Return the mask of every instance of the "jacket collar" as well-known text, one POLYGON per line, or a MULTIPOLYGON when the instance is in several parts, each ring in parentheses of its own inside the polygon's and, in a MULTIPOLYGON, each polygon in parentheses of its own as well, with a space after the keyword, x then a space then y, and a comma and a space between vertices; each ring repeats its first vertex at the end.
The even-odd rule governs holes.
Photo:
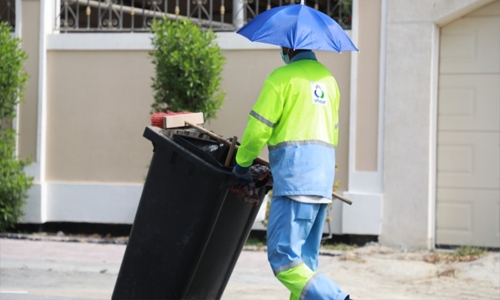
POLYGON ((307 59, 312 60, 317 60, 315 53, 311 51, 303 51, 305 52, 300 52, 294 56, 291 62, 295 62, 295 61, 307 59))

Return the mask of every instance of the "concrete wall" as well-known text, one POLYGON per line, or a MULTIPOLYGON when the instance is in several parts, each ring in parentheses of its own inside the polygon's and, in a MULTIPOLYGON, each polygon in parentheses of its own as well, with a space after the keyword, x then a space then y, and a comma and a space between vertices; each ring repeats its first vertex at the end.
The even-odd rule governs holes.
MULTIPOLYGON (((47 87, 47 181, 84 182, 88 181, 103 182, 141 183, 144 179, 150 155, 150 145, 142 136, 142 131, 150 122, 150 106, 153 100, 150 78, 155 74, 147 51, 48 51, 47 87)), ((206 127, 226 137, 235 135, 241 138, 248 114, 259 93, 264 80, 273 69, 282 65, 277 49, 269 50, 224 50, 223 54, 227 60, 224 70, 222 88, 227 94, 225 102, 216 119, 209 122, 206 127)), ((350 54, 318 53, 319 59, 336 72, 341 91, 346 91, 342 95, 345 113, 341 113, 344 120, 348 120, 350 61, 350 54)), ((343 126, 340 145, 344 151, 338 151, 346 157, 348 146, 348 126, 343 126)), ((347 171, 346 160, 339 159, 340 165, 346 165, 343 170, 347 171)), ((267 158, 267 151, 261 155, 267 158)))
POLYGON ((147 173, 151 150, 150 143, 142 137, 143 128, 150 123, 150 107, 152 103, 152 92, 149 81, 154 70, 146 51, 49 51, 47 59, 47 157, 47 165, 46 181, 59 182, 142 183, 147 173))
MULTIPOLYGON (((28 201, 25 221, 34 223, 52 221, 119 223, 131 223, 138 203, 152 152, 151 144, 141 136, 145 126, 150 125, 150 106, 153 101, 153 92, 150 86, 154 70, 148 53, 151 49, 149 34, 120 35, 96 34, 48 34, 42 44, 45 50, 37 50, 43 56, 34 64, 38 71, 30 71, 30 77, 42 72, 45 79, 32 88, 38 96, 30 97, 30 101, 40 104, 35 109, 37 119, 21 117, 20 135, 36 132, 34 145, 29 149, 42 153, 38 155, 40 159, 26 170, 36 178, 28 201), (26 124, 31 124, 32 129, 27 129, 26 124)), ((227 61, 224 70, 222 87, 227 93, 226 100, 216 119, 206 124, 207 128, 227 137, 235 135, 241 137, 250 110, 267 75, 282 63, 276 46, 260 46, 240 39, 233 33, 222 34, 220 43, 227 61)), ((342 94, 341 145, 338 152, 341 175, 336 178, 346 187, 347 175, 350 69, 350 54, 318 53, 318 58, 330 68, 338 80, 342 94)), ((23 42, 36 44, 36 37, 23 42)), ((21 152, 26 151, 26 144, 20 143, 21 152)), ((31 102, 20 105, 24 111, 31 102)))

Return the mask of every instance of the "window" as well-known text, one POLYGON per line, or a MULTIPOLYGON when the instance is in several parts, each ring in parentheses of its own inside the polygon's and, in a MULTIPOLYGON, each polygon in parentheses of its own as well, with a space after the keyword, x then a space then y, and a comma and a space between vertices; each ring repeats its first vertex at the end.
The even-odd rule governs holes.
POLYGON ((7 24, 11 26, 11 30, 13 33, 15 29, 16 19, 16 13, 15 15, 16 7, 16 1, 14 0, 1 0, 0 3, 0 21, 2 22, 6 22, 7 24))

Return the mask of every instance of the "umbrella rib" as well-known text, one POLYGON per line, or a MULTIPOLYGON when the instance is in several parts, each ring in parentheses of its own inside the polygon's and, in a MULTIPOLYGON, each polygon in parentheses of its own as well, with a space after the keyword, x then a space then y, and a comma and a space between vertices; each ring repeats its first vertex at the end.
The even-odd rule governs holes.
MULTIPOLYGON (((340 50, 337 52, 341 53, 342 51, 342 43, 340 39, 337 39, 340 44, 338 49, 340 50)), ((321 22, 323 22, 326 27, 329 28, 329 24, 327 24, 325 20, 322 18, 320 18, 321 22)), ((336 45, 335 41, 334 42, 336 45)))
POLYGON ((300 4, 299 9, 299 13, 297 15, 297 22, 296 20, 294 27, 295 25, 295 34, 291 37, 293 37, 292 46, 294 49, 291 50, 296 50, 295 47, 297 41, 296 40, 298 36, 297 31, 298 33, 298 21, 302 12, 302 8, 303 4, 300 4))

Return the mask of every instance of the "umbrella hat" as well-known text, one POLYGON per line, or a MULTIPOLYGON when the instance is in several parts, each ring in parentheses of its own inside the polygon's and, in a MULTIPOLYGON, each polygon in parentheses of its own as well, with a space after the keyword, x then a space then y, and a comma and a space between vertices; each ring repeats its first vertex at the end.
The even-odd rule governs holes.
POLYGON ((337 22, 327 15, 302 3, 301 4, 280 6, 266 11, 258 15, 252 20, 236 32, 245 37, 251 41, 272 44, 293 49, 321 50, 338 52, 347 51, 359 51, 337 22))

